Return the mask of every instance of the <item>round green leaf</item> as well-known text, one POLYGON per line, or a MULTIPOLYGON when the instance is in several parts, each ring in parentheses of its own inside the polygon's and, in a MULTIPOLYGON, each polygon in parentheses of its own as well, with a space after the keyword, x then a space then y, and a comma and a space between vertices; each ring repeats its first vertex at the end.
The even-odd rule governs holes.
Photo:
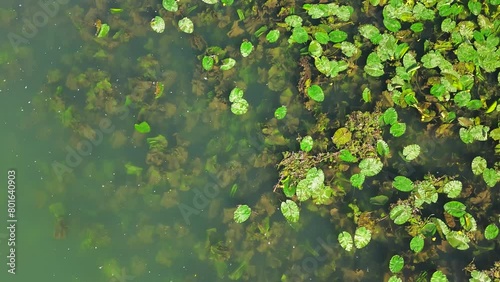
POLYGON ((420 236, 413 237, 411 241, 410 242, 410 249, 416 253, 420 252, 423 249, 425 241, 424 240, 421 236, 420 238, 421 234, 420 236))
POLYGON ((404 176, 396 176, 392 184, 394 188, 395 188, 400 191, 405 192, 409 192, 413 190, 414 189, 414 185, 412 181, 408 178, 404 176))
POLYGON ((243 98, 244 92, 243 90, 237 87, 234 87, 230 93, 229 97, 229 101, 231 102, 234 102, 239 99, 243 98))
POLYGON ((417 144, 413 144, 411 145, 405 146, 403 149, 403 155, 407 161, 410 161, 416 158, 417 158, 420 153, 420 146, 417 144))
POLYGON ((377 140, 377 148, 376 146, 377 152, 381 157, 388 156, 390 153, 390 149, 388 145, 385 141, 380 139, 381 140, 377 140))
POLYGON ((329 39, 334 43, 338 43, 343 41, 347 39, 348 35, 346 32, 339 30, 335 30, 329 33, 329 39))
POLYGON ((469 247, 468 242, 469 244, 470 240, 465 233, 452 230, 448 233, 446 235, 446 239, 451 246, 459 250, 467 250, 469 247))
POLYGON ((460 223, 464 230, 466 231, 473 232, 477 230, 477 223, 474 217, 469 213, 465 213, 463 217, 460 218, 460 223))
POLYGON ((178 5, 176 0, 163 0, 162 2, 162 6, 168 11, 175 12, 178 10, 178 5))
POLYGON ((389 264, 389 268, 392 273, 398 273, 403 269, 404 265, 404 258, 399 255, 394 255, 390 260, 389 264))
MULTIPOLYGON (((394 275, 390 277, 387 282, 403 282, 403 280, 399 277, 398 277, 395 275, 394 275)), ((370 0, 372 1, 374 0, 370 0)))
POLYGON ((227 58, 223 60, 222 59, 222 64, 223 63, 220 68, 222 70, 228 70, 234 67, 236 63, 237 62, 233 59, 231 58, 227 58))
POLYGON ((248 41, 244 41, 240 46, 240 51, 243 57, 248 57, 251 53, 253 51, 254 47, 252 43, 248 41))
POLYGON ((313 138, 310 136, 306 136, 301 140, 300 145, 301 150, 305 152, 309 152, 312 149, 313 145, 313 138))
POLYGON ((192 21, 189 18, 185 17, 183 19, 179 20, 178 24, 181 31, 185 32, 186 33, 191 34, 194 30, 194 25, 192 21))
POLYGON ((317 102, 321 102, 324 101, 324 93, 321 87, 317 85, 312 85, 307 89, 307 93, 309 97, 313 100, 317 102))
POLYGON ((317 32, 314 34, 314 38, 321 44, 327 44, 330 39, 328 34, 326 32, 320 31, 321 32, 317 32))
POLYGON ((353 244, 353 239, 350 233, 343 231, 338 236, 338 241, 342 248, 349 252, 352 250, 353 244))
POLYGON ((312 40, 309 45, 308 50, 311 55, 311 56, 316 57, 320 57, 322 54, 323 50, 321 44, 315 40, 312 40))
POLYGON ((449 281, 446 276, 446 275, 441 272, 442 271, 435 271, 431 277, 430 282, 447 282, 449 281))
POLYGON ((401 29, 401 25, 399 21, 395 19, 391 18, 384 18, 383 22, 385 27, 389 30, 393 32, 397 32, 401 29))
POLYGON ((234 215, 233 216, 236 223, 242 223, 246 221, 250 216, 251 214, 251 208, 247 205, 239 205, 237 209, 234 211, 234 215))
POLYGON ((360 173, 365 175, 366 176, 373 176, 377 174, 381 171, 383 167, 383 163, 377 158, 367 158, 362 160, 359 164, 359 168, 362 169, 360 173))
POLYGON ((354 243, 356 247, 356 248, 360 249, 364 247, 370 242, 371 238, 371 231, 367 229, 367 228, 363 226, 356 229, 354 237, 354 243))
POLYGON ((299 218, 299 209, 297 205, 294 201, 290 200, 286 200, 286 201, 281 203, 281 209, 282 213, 286 219, 290 222, 298 222, 299 218))
POLYGON ((151 27, 155 32, 160 33, 164 32, 165 27, 165 23, 163 19, 159 16, 156 16, 156 17, 152 19, 150 23, 151 27))
POLYGON ((202 67, 206 70, 208 71, 212 69, 214 65, 214 60, 212 56, 204 56, 202 60, 202 67))
POLYGON ((270 30, 266 36, 266 40, 270 43, 273 43, 277 41, 279 38, 280 34, 279 30, 270 30))
POLYGON ((248 110, 249 105, 247 101, 246 100, 242 98, 237 98, 231 106, 231 111, 236 115, 240 115, 245 114, 248 110))
POLYGON ((275 118, 277 118, 279 120, 283 119, 286 116, 287 112, 287 107, 283 105, 283 106, 280 107, 275 110, 274 114, 275 118))
POLYGON ((405 224, 411 218, 412 212, 411 207, 407 205, 401 204, 400 205, 394 206, 389 214, 390 218, 394 221, 395 224, 400 225, 405 224))
POLYGON ((451 33, 455 27, 457 23, 450 18, 446 18, 441 24, 441 30, 444 32, 451 33))
POLYGON ((290 15, 285 18, 285 23, 292 27, 300 27, 302 25, 302 21, 303 21, 301 17, 297 15, 290 15))
POLYGON ((498 181, 498 175, 494 168, 488 168, 483 171, 483 178, 486 183, 488 187, 494 187, 498 181))
POLYGON ((443 207, 446 212, 455 217, 459 218, 465 215, 466 211, 466 207, 463 203, 456 201, 451 201, 446 203, 445 203, 443 207))
POLYGON ((419 33, 423 31, 424 30, 424 26, 423 23, 418 22, 413 24, 410 27, 410 29, 414 32, 419 33))
POLYGON ((145 121, 144 121, 139 124, 135 124, 135 129, 140 133, 144 133, 142 134, 149 133, 151 129, 149 124, 145 121))
POLYGON ((495 239, 498 235, 499 233, 499 229, 496 224, 492 224, 494 223, 490 224, 485 228, 485 230, 484 235, 487 240, 491 240, 495 239))
POLYGON ((394 123, 390 128, 390 132, 393 136, 398 137, 402 136, 405 133, 406 129, 406 124, 404 123, 394 123))
POLYGON ((290 39, 293 42, 300 43, 298 44, 304 43, 308 41, 308 34, 306 30, 301 26, 297 27, 294 27, 290 39))
POLYGON ((459 196, 462 190, 462 184, 461 182, 456 180, 454 180, 447 182, 443 187, 444 194, 445 192, 449 198, 455 198, 459 196))
POLYGON ((339 157, 342 161, 353 163, 353 162, 357 162, 357 158, 353 156, 351 152, 350 151, 346 149, 342 149, 340 152, 339 157))
POLYGON ((397 123, 398 116, 397 112, 394 108, 390 107, 392 108, 388 108, 382 115, 384 123, 390 125, 397 123))
POLYGON ((360 173, 355 173, 357 174, 353 174, 350 178, 350 181, 352 186, 357 188, 361 188, 363 183, 364 183, 365 179, 365 175, 360 173))
POLYGON ((332 138, 333 143, 338 147, 339 147, 346 144, 350 141, 351 141, 352 134, 347 128, 343 127, 337 129, 332 138))

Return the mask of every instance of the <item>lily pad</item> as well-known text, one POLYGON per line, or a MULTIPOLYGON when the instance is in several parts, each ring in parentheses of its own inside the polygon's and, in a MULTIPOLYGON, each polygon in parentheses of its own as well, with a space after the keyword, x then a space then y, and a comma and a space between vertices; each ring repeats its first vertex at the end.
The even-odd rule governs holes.
POLYGON ((307 89, 307 93, 309 97, 313 100, 317 102, 321 102, 324 101, 324 93, 321 87, 317 85, 312 85, 307 89))
POLYGON ((181 19, 178 23, 180 30, 184 32, 189 34, 193 33, 194 29, 194 25, 191 19, 185 17, 181 19))
POLYGON ((242 223, 244 222, 250 217, 251 213, 251 208, 247 205, 239 205, 237 209, 234 212, 234 219, 236 223, 242 223))
POLYGON ((164 32, 165 27, 165 23, 163 19, 159 16, 156 16, 156 17, 152 19, 150 23, 151 27, 155 32, 160 33, 164 32))

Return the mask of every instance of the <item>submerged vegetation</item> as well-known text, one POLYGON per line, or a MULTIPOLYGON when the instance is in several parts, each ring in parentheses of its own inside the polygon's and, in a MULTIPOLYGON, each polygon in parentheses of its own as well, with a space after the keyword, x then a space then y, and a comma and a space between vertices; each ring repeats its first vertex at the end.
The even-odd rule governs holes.
MULTIPOLYGON (((86 161, 64 177, 60 186, 72 187, 77 179, 91 175, 100 190, 74 191, 46 186, 53 199, 46 205, 56 219, 56 239, 78 235, 83 253, 97 248, 110 251, 97 259, 104 267, 100 276, 110 280, 129 275, 145 281, 150 265, 172 268, 202 263, 205 267, 191 268, 189 274, 180 271, 170 278, 185 281, 384 281, 495 281, 499 279, 500 156, 500 1, 392 0, 339 1, 333 4, 287 1, 180 0, 98 1, 89 6, 75 5, 68 9, 72 35, 84 42, 79 52, 62 56, 60 69, 51 69, 41 92, 35 99, 36 106, 53 112, 74 135, 66 142, 80 150, 82 140, 102 139, 96 130, 106 117, 114 125, 99 150, 109 151, 110 160, 86 161), (71 204, 63 203, 71 192, 84 204, 95 208, 75 219, 71 204), (134 255, 129 260, 109 255, 124 244, 134 255), (114 230, 99 220, 105 215, 118 218, 119 230, 114 230), (80 228, 70 221, 94 221, 80 228), (139 253, 145 245, 154 255, 139 253), (215 181, 216 188, 201 188, 215 181), (183 257, 182 253, 192 253, 195 257, 183 257)), ((30 53, 21 47, 18 57, 30 53)))

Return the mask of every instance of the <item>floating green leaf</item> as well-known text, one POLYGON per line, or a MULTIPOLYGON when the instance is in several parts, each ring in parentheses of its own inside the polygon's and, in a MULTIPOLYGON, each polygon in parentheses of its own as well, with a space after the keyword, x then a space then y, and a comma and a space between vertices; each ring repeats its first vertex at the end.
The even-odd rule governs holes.
POLYGON ((232 89, 229 96, 229 100, 230 102, 234 102, 239 99, 243 98, 244 92, 243 90, 237 87, 236 87, 232 89))
POLYGON ((285 18, 285 23, 292 27, 298 27, 302 26, 302 21, 303 21, 301 17, 297 15, 290 15, 285 18))
POLYGON ((233 103, 231 106, 231 111, 236 115, 240 115, 244 114, 248 111, 249 103, 243 98, 237 98, 233 103))
POLYGON ((350 233, 343 231, 338 235, 338 239, 339 243, 343 249, 349 252, 352 250, 353 246, 353 239, 350 233))
POLYGON ((489 224, 485 229, 484 235, 487 240, 491 240, 495 239, 498 235, 499 233, 499 229, 496 224, 492 223, 493 224, 489 224))
POLYGON ((283 106, 280 107, 275 110, 274 114, 275 118, 277 118, 279 120, 283 119, 286 116, 287 112, 287 107, 283 105, 283 106))
POLYGON ((359 164, 359 168, 362 169, 360 173, 365 175, 366 176, 373 176, 377 174, 381 171, 383 167, 383 163, 377 158, 367 158, 362 160, 359 164))
POLYGON ((404 258, 399 255, 395 255, 391 257, 389 264, 389 268, 392 273, 398 273, 403 269, 404 265, 404 258))
POLYGON ((384 18, 383 22, 385 27, 389 30, 393 32, 398 32, 401 28, 401 23, 395 19, 391 18, 384 18))
POLYGON ((321 44, 315 40, 312 40, 309 45, 308 50, 311 55, 311 56, 316 57, 320 57, 322 54, 323 50, 321 44))
POLYGON ((449 281, 446 276, 445 274, 438 270, 439 271, 434 272, 431 277, 430 282, 447 282, 449 281))
POLYGON ((251 213, 251 208, 247 205, 239 205, 235 211, 233 216, 236 223, 242 223, 244 222, 250 217, 251 213))
POLYGON ((347 128, 343 127, 337 129, 332 138, 333 143, 338 147, 342 146, 346 144, 350 141, 351 141, 352 134, 347 128))
POLYGON ((416 253, 419 253, 423 249, 425 242, 423 238, 422 238, 420 234, 419 236, 413 237, 411 241, 410 242, 410 249, 416 253))
POLYGON ((483 171, 483 178, 489 188, 494 187, 499 180, 499 177, 495 169, 491 168, 488 168, 483 171))
POLYGON ((410 144, 412 145, 408 145, 403 148, 403 155, 407 161, 409 161, 413 160, 419 156, 420 152, 420 146, 417 144, 410 144))
POLYGON ((392 107, 387 109, 386 110, 382 116, 385 124, 392 125, 396 123, 398 118, 398 116, 397 111, 393 108, 392 107))
POLYGON ((142 122, 138 124, 135 124, 135 129, 140 133, 144 133, 142 134, 149 133, 151 129, 149 124, 145 121, 142 122))
POLYGON ((390 217, 394 222, 395 224, 400 225, 404 224, 405 223, 411 218, 412 214, 412 210, 410 206, 403 204, 398 204, 391 209, 390 213, 390 217))
POLYGON ((469 232, 473 232, 477 230, 477 223, 474 217, 469 213, 465 213, 464 216, 459 219, 460 223, 464 230, 469 232))
POLYGON ((357 174, 353 174, 350 178, 351 185, 354 187, 359 188, 361 189, 363 182, 364 184, 365 179, 365 175, 360 173, 355 173, 357 174))
POLYGON ((392 184, 394 188, 395 188, 400 191, 405 192, 409 192, 413 190, 414 189, 414 185, 412 181, 408 178, 404 176, 396 176, 392 184))
POLYGON ((354 237, 354 244, 356 247, 356 248, 360 249, 366 246, 370 242, 371 238, 371 231, 366 228, 366 227, 363 226, 356 229, 354 237))
POLYGON ((240 51, 243 57, 248 57, 251 53, 253 51, 254 47, 252 43, 248 41, 245 41, 241 43, 240 47, 240 51))
POLYGON ((280 34, 279 30, 270 30, 266 36, 266 40, 270 43, 273 43, 277 41, 279 38, 280 34))
POLYGON ((458 218, 463 217, 466 212, 466 207, 463 203, 456 201, 451 201, 444 204, 444 210, 451 215, 458 218))
POLYGON ((179 19, 178 25, 181 31, 182 31, 189 34, 193 33, 194 29, 194 25, 191 19, 185 17, 180 20, 179 19))
POLYGON ((214 64, 214 58, 211 56, 204 56, 202 60, 202 67, 207 71, 211 70, 213 68, 214 64))
POLYGON ((159 16, 156 16, 156 17, 152 19, 150 23, 151 27, 155 32, 160 33, 164 32, 165 27, 165 23, 163 19, 159 16))
POLYGON ((231 58, 227 58, 223 60, 222 59, 222 64, 223 63, 220 68, 222 70, 228 70, 234 67, 236 63, 237 62, 233 59, 231 58))
POLYGON ((162 0, 162 5, 167 11, 176 12, 177 12, 178 8, 178 5, 176 0, 162 0))
POLYGON ((454 180, 447 182, 443 187, 444 194, 445 192, 449 198, 455 198, 459 196, 462 190, 462 182, 461 182, 457 180, 454 180))
POLYGON ((300 145, 300 147, 302 151, 308 152, 312 149, 313 145, 313 140, 311 136, 306 136, 301 140, 300 145))
POLYGON ((469 244, 470 240, 466 235, 465 233, 452 230, 446 235, 446 239, 451 246, 459 250, 467 250, 469 247, 468 242, 469 244))
POLYGON ((377 145, 376 150, 377 148, 377 153, 382 157, 389 156, 390 152, 390 149, 388 145, 385 141, 380 139, 381 140, 377 140, 377 145))
POLYGON ((319 43, 323 44, 327 44, 330 39, 328 34, 325 32, 321 31, 314 33, 314 37, 319 43))
POLYGON ((340 151, 339 157, 342 161, 349 162, 354 163, 352 162, 357 162, 357 158, 353 156, 351 152, 349 150, 345 149, 344 149, 340 151))
POLYGON ((405 133, 406 129, 406 124, 404 123, 394 123, 390 128, 390 132, 393 136, 398 137, 402 136, 405 133))
POLYGON ((324 93, 321 87, 317 85, 312 85, 308 88, 307 89, 307 93, 309 97, 313 100, 317 102, 321 102, 324 101, 324 93))
POLYGON ((343 41, 347 39, 348 36, 346 32, 339 30, 335 30, 329 33, 329 39, 334 43, 338 43, 343 41))
POLYGON ((281 209, 282 213, 286 219, 290 222, 295 223, 293 222, 298 222, 299 218, 299 209, 297 205, 294 201, 290 200, 286 200, 286 201, 281 203, 281 209))
POLYGON ((483 157, 477 156, 472 161, 471 167, 472 169, 472 173, 474 173, 474 175, 479 175, 483 173, 484 171, 488 166, 485 159, 483 157))
POLYGON ((308 34, 306 30, 301 26, 297 27, 294 27, 292 31, 292 35, 290 37, 291 42, 295 42, 300 44, 308 41, 308 34))

